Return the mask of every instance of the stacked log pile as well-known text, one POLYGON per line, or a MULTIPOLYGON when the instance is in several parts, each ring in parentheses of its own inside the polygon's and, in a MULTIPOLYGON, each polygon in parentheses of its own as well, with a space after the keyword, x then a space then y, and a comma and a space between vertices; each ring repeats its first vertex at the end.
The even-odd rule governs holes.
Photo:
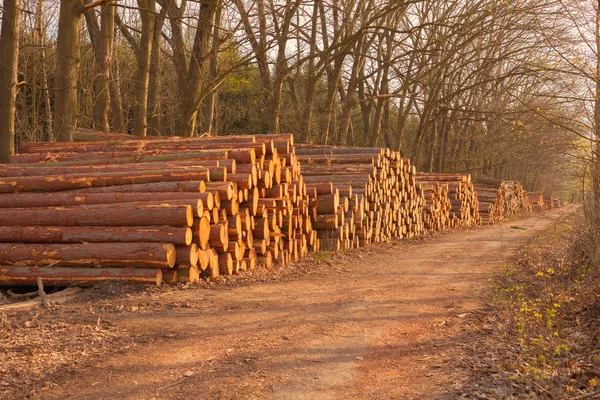
POLYGON ((542 192, 528 192, 527 194, 531 205, 532 205, 533 209, 537 211, 542 210, 545 208, 544 198, 542 192))
POLYGON ((478 178, 475 184, 479 205, 478 210, 481 221, 482 224, 487 225, 500 221, 506 216, 506 206, 508 203, 508 189, 501 179, 478 177, 478 178))
POLYGON ((426 204, 424 218, 427 229, 441 230, 454 227, 463 226, 472 226, 480 223, 477 194, 471 181, 471 175, 430 173, 417 173, 417 183, 421 185, 425 195, 426 204))
POLYGON ((428 231, 497 221, 530 201, 518 183, 510 186, 500 180, 480 179, 475 188, 469 175, 417 173, 416 168, 398 152, 380 148, 346 148, 312 145, 294 145, 292 135, 267 135, 161 139, 147 137, 133 140, 127 135, 79 130, 73 143, 24 143, 9 164, 0 165, 0 284, 36 284, 38 277, 48 284, 62 285, 103 280, 125 280, 144 283, 194 282, 202 277, 214 277, 256 268, 260 262, 269 268, 275 260, 282 264, 298 260, 310 251, 357 248, 395 238, 410 238, 428 231))
POLYGON ((323 249, 358 248, 373 242, 378 243, 394 238, 408 238, 424 233, 423 212, 424 200, 422 192, 415 183, 416 168, 410 165, 410 160, 401 158, 400 153, 380 148, 346 148, 312 145, 296 145, 295 150, 297 159, 301 166, 303 178, 309 192, 315 197, 318 205, 316 219, 312 227, 319 232, 323 249))
POLYGON ((76 143, 25 143, 21 149, 25 153, 14 156, 11 163, 0 167, 0 280, 14 284, 34 284, 39 276, 49 283, 64 284, 71 282, 119 279, 148 283, 173 282, 177 280, 193 281, 202 276, 215 276, 255 267, 259 261, 269 266, 276 259, 283 263, 298 259, 311 249, 318 250, 316 231, 312 230, 310 216, 311 204, 294 155, 291 135, 257 135, 237 137, 215 137, 199 139, 153 139, 76 143))
POLYGON ((544 208, 554 208, 554 198, 550 195, 545 195, 543 196, 544 204, 544 208))
POLYGON ((532 205, 529 197, 523 187, 521 183, 514 181, 509 182, 511 183, 507 183, 509 190, 509 201, 510 203, 508 209, 510 214, 528 213, 532 211, 532 205))
POLYGON ((479 210, 483 224, 492 224, 495 222, 500 221, 510 216, 517 215, 521 213, 531 212, 533 203, 532 194, 525 191, 521 183, 514 181, 504 181, 500 179, 484 177, 478 177, 475 185, 479 201, 479 210))
POLYGON ((557 198, 553 198, 553 207, 556 208, 560 207, 562 206, 562 202, 561 200, 557 198))

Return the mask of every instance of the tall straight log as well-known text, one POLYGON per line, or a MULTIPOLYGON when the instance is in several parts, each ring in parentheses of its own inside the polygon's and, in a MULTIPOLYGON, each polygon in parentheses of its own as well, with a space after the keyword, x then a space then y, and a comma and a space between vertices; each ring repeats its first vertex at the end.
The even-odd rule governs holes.
MULTIPOLYGON (((180 192, 201 193, 204 186, 204 181, 193 180, 189 181, 179 181, 161 182, 141 184, 134 184, 114 186, 95 187, 89 188, 71 190, 65 193, 77 194, 100 193, 138 193, 142 192, 151 193, 174 192, 180 192)), ((32 192, 27 192, 28 195, 33 194, 32 192)))
POLYGON ((139 268, 96 268, 74 267, 30 267, 14 265, 10 266, 0 266, 0 285, 7 285, 12 286, 17 285, 36 286, 39 277, 46 287, 57 286, 69 286, 76 283, 79 285, 90 285, 103 281, 128 281, 133 283, 150 284, 160 285, 163 281, 163 273, 161 269, 139 268))
POLYGON ((0 226, 0 242, 43 243, 109 243, 132 242, 142 242, 171 243, 175 245, 190 245, 193 237, 192 230, 188 227, 169 227, 165 226, 157 227, 107 227, 91 226, 87 227, 69 226, 0 226))
POLYGON ((86 173, 86 174, 122 172, 144 170, 166 170, 179 169, 183 170, 201 167, 208 168, 226 167, 227 171, 233 173, 237 172, 237 163, 233 160, 186 160, 159 162, 138 162, 118 164, 78 165, 62 165, 62 163, 48 163, 43 165, 35 164, 12 164, 0 165, 0 177, 60 175, 77 173, 79 174, 86 173))
POLYGON ((157 243, 127 243, 51 244, 0 243, 0 265, 7 264, 16 264, 26 266, 55 266, 59 267, 80 266, 107 267, 165 268, 171 268, 175 265, 176 259, 175 247, 171 244, 157 243))
POLYGON ((144 226, 156 226, 160 225, 181 227, 192 226, 194 218, 194 213, 191 206, 181 205, 158 205, 112 204, 110 205, 62 207, 34 208, 0 209, 0 226, 133 226, 137 227, 144 226))
POLYGON ((0 180, 0 193, 36 192, 45 192, 95 187, 113 186, 171 181, 177 181, 210 180, 210 175, 206 168, 200 167, 197 171, 179 170, 161 171, 163 170, 88 174, 70 174, 51 176, 13 177, 4 178, 0 180))
POLYGON ((228 152, 225 148, 218 150, 202 150, 190 152, 173 152, 163 151, 137 152, 133 151, 113 153, 83 153, 61 152, 49 152, 18 154, 11 157, 9 162, 17 164, 42 163, 46 162, 59 163, 62 165, 80 165, 83 163, 90 165, 104 164, 109 163, 114 164, 118 164, 142 162, 161 162, 181 160, 213 160, 228 159, 228 152))
MULTIPOLYGON (((214 205, 214 198, 211 193, 173 192, 159 193, 151 192, 145 192, 129 193, 125 192, 105 193, 73 193, 73 191, 59 191, 61 192, 33 193, 22 193, 0 194, 0 208, 18 208, 45 207, 109 204, 140 202, 161 202, 188 200, 194 202, 202 201, 202 206, 206 205, 206 208, 212 209, 214 205)), ((196 203, 193 207, 197 207, 196 203)))

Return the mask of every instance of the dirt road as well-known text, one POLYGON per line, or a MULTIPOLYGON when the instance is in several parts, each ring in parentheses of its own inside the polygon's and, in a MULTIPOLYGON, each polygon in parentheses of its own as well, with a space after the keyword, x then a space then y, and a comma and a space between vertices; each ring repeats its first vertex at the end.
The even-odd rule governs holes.
POLYGON ((348 253, 305 273, 273 282, 258 282, 208 288, 147 292, 131 295, 121 301, 96 305, 97 326, 111 326, 119 332, 129 332, 129 341, 121 350, 54 378, 54 386, 35 395, 43 399, 262 399, 289 400, 312 399, 409 399, 456 398, 462 383, 469 378, 468 370, 455 362, 468 348, 472 326, 468 315, 483 314, 490 296, 492 272, 524 245, 532 234, 553 222, 564 210, 488 227, 439 234, 431 238, 400 242, 348 253))

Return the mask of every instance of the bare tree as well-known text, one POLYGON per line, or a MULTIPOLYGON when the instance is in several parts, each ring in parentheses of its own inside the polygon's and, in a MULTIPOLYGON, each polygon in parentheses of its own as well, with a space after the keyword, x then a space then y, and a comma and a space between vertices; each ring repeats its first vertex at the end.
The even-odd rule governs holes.
MULTIPOLYGON (((107 4, 102 6, 100 10, 100 26, 94 9, 89 9, 85 12, 85 16, 92 45, 93 45, 97 72, 95 90, 95 99, 92 114, 94 128, 103 131, 110 131, 110 91, 111 69, 115 26, 114 22, 115 6, 111 4, 107 4)), ((90 4, 92 0, 85 0, 85 4, 90 4)))
POLYGON ((21 0, 5 0, 3 6, 2 24, 0 36, 0 74, 0 162, 4 163, 8 162, 11 155, 14 154, 14 136, 15 102, 17 86, 17 76, 19 25, 20 20, 21 0))

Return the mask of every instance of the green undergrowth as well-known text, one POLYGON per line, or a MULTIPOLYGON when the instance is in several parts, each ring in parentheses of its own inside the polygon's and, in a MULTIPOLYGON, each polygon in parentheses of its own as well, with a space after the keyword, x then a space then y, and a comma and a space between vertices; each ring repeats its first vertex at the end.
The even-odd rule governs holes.
POLYGON ((581 221, 572 218, 556 224, 537 235, 524 250, 519 258, 502 269, 497 282, 494 301, 499 324, 496 335, 506 349, 503 369, 515 387, 527 388, 528 396, 552 399, 577 398, 600 398, 600 272, 588 256, 590 247, 581 221))

